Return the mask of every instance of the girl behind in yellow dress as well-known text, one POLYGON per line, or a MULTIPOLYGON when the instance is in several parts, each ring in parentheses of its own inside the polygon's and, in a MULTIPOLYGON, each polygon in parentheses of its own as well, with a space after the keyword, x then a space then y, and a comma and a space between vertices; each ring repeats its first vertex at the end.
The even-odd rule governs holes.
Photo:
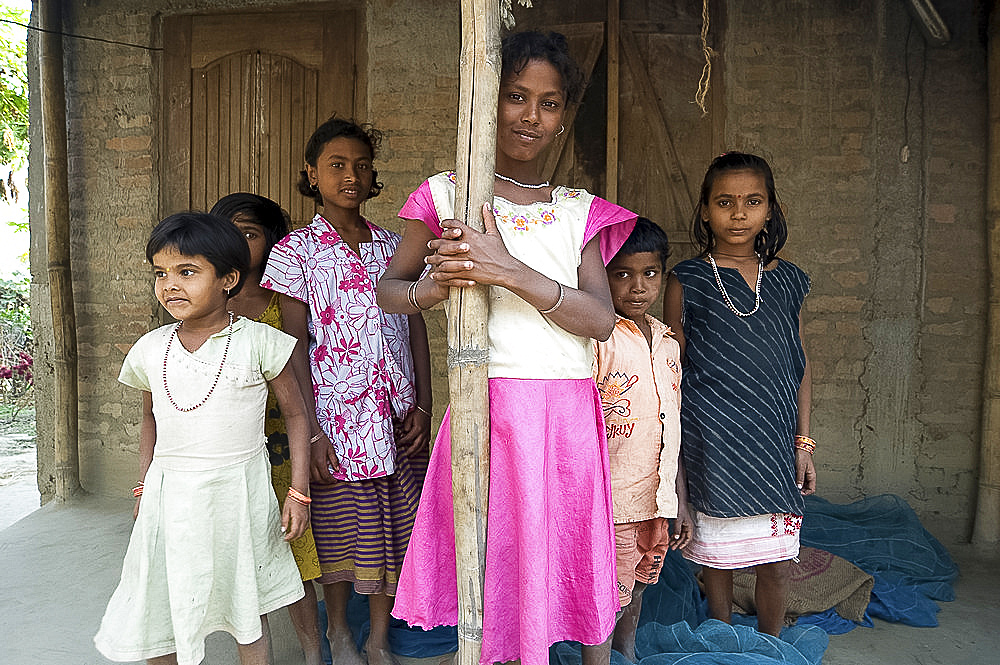
MULTIPOLYGON (((260 286, 263 269, 266 264, 271 248, 290 231, 285 213, 278 204, 267 198, 252 193, 234 193, 221 198, 211 210, 212 214, 231 220, 247 238, 251 255, 250 269, 242 291, 229 300, 230 308, 237 314, 283 330, 283 324, 278 294, 260 286)), ((310 527, 301 537, 291 542, 291 547, 305 587, 305 597, 288 607, 292 622, 305 655, 307 665, 321 665, 321 657, 318 618, 317 594, 312 581, 321 575, 316 548, 310 527)), ((280 503, 285 500, 291 480, 288 441, 285 425, 273 393, 269 393, 266 412, 265 431, 275 493, 280 503)))

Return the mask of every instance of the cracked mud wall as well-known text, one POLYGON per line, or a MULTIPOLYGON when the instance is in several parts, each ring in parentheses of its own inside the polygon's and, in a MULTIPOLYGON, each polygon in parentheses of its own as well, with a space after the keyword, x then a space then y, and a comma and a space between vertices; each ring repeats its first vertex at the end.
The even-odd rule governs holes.
POLYGON ((805 304, 807 347, 813 366, 813 436, 817 439, 820 495, 843 502, 889 491, 906 498, 933 532, 948 541, 968 539, 974 507, 986 307, 985 169, 986 87, 981 8, 974 2, 936 2, 953 36, 944 47, 929 46, 902 2, 844 1, 827 3, 766 2, 748 6, 730 1, 726 40, 727 138, 731 147, 758 150, 770 158, 789 219, 789 242, 784 254, 811 274, 812 291, 805 304), (762 23, 760 16, 783 18, 762 23))

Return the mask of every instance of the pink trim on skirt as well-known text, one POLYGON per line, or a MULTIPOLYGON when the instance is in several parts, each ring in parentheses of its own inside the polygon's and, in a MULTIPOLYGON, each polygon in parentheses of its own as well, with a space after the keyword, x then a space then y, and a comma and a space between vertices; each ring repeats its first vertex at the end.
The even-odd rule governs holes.
POLYGON ((696 563, 718 569, 737 569, 792 559, 799 555, 799 538, 802 516, 792 514, 777 513, 743 517, 718 518, 697 511, 694 517, 695 526, 693 538, 681 552, 684 557, 696 563))
MULTIPOLYGON (((564 380, 490 379, 491 437, 491 468, 483 638, 480 662, 484 664, 521 659, 524 665, 547 665, 549 645, 562 640, 575 640, 587 644, 601 644, 611 633, 619 607, 615 571, 615 555, 607 449, 599 396, 592 379, 564 380)), ((450 465, 450 414, 446 414, 436 441, 398 587, 393 614, 416 626, 456 625, 458 614, 450 465)))

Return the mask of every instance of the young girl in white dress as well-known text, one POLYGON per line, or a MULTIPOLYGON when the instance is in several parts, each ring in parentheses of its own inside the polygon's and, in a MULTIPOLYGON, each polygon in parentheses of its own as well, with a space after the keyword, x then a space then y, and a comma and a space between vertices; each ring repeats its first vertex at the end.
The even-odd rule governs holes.
POLYGON ((304 403, 288 363, 296 339, 265 325, 228 312, 227 303, 241 288, 250 259, 248 245, 240 231, 228 220, 201 213, 181 213, 164 219, 152 232, 145 254, 154 271, 156 298, 178 322, 155 329, 139 339, 127 355, 118 380, 142 391, 139 482, 134 490, 136 521, 125 557, 121 580, 110 601, 94 644, 109 660, 194 665, 204 660, 206 635, 222 629, 235 637, 242 665, 268 664, 269 654, 265 614, 302 598, 303 586, 288 542, 300 536, 309 524, 308 433, 304 403), (269 383, 277 397, 287 426, 292 463, 292 485, 281 515, 272 489, 264 435, 264 413, 269 383))

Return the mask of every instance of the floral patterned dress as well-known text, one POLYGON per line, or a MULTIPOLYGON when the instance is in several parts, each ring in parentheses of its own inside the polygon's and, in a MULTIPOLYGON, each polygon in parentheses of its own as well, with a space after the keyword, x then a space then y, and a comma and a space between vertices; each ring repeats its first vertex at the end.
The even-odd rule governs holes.
POLYGON ((400 236, 367 222, 373 241, 360 244, 358 255, 320 214, 310 225, 292 232, 271 249, 261 286, 304 302, 309 308, 309 359, 317 418, 335 449, 341 465, 331 475, 335 483, 311 483, 312 529, 318 552, 322 585, 350 580, 358 593, 394 595, 416 512, 422 478, 417 465, 396 450, 393 422, 406 416, 416 404, 414 371, 407 316, 382 312, 375 301, 375 286, 399 243, 400 236))

